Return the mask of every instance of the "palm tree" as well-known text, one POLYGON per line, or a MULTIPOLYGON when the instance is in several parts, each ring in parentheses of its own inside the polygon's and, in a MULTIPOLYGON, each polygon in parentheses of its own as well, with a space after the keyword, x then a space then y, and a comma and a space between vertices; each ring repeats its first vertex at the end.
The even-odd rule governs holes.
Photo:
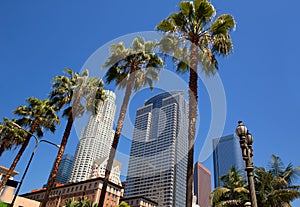
POLYGON ((121 133, 128 104, 132 91, 137 91, 144 86, 149 85, 151 90, 153 87, 152 80, 158 80, 158 73, 160 69, 164 64, 161 58, 156 55, 153 50, 157 43, 150 41, 145 41, 142 37, 138 37, 133 40, 131 47, 125 48, 124 43, 121 42, 116 44, 111 45, 111 54, 107 61, 105 62, 103 67, 109 67, 106 76, 106 82, 109 83, 115 81, 116 85, 121 88, 126 88, 124 97, 116 127, 114 137, 107 164, 102 188, 98 206, 103 206, 107 187, 112 166, 121 133))
POLYGON ((94 203, 86 197, 82 197, 78 198, 78 200, 73 199, 75 198, 67 199, 65 202, 65 203, 64 207, 96 207, 97 205, 98 204, 94 203))
POLYGON ((28 106, 19 106, 13 113, 21 117, 18 122, 21 126, 28 127, 30 133, 26 133, 26 137, 23 142, 16 156, 5 177, 2 181, 0 185, 0 189, 3 189, 7 181, 11 175, 17 164, 23 154, 29 143, 30 139, 32 135, 30 134, 36 133, 38 137, 43 137, 43 130, 49 130, 52 132, 54 132, 56 128, 56 125, 60 123, 59 117, 56 114, 55 106, 51 105, 50 100, 42 100, 35 98, 28 98, 27 100, 28 106))
POLYGON ((120 207, 129 207, 131 206, 124 201, 123 201, 117 206, 120 207))
POLYGON ((65 202, 65 203, 64 207, 77 207, 78 203, 74 198, 74 197, 70 199, 67 199, 65 202))
POLYGON ((171 55, 177 64, 178 71, 182 72, 189 71, 189 130, 188 134, 189 144, 186 193, 186 207, 192 207, 193 162, 194 146, 194 141, 196 129, 198 94, 197 90, 198 86, 197 82, 198 76, 198 66, 199 60, 202 65, 202 67, 207 74, 214 74, 215 70, 218 69, 218 64, 215 55, 229 55, 232 50, 233 45, 229 33, 229 31, 235 27, 235 22, 233 17, 228 14, 224 14, 215 19, 216 11, 212 4, 206 0, 195 0, 191 1, 184 1, 180 2, 179 11, 171 15, 166 19, 162 20, 157 26, 158 31, 166 32, 167 35, 162 39, 160 47, 163 52, 171 55))
POLYGON ((89 204, 89 199, 86 197, 81 197, 79 198, 78 199, 78 205, 76 206, 81 207, 87 207, 89 204))
POLYGON ((293 168, 293 164, 289 163, 286 168, 282 160, 278 156, 272 155, 271 160, 269 164, 269 168, 267 171, 265 168, 261 167, 255 169, 255 185, 258 192, 257 198, 258 206, 265 207, 291 206, 290 203, 293 200, 300 197, 300 191, 299 193, 300 186, 293 185, 293 183, 300 174, 300 167, 293 168))
POLYGON ((86 206, 87 207, 97 207, 99 205, 97 203, 93 203, 93 202, 89 200, 86 206))
POLYGON ((0 153, 0 157, 6 149, 7 151, 13 147, 17 147, 24 142, 24 140, 27 134, 25 131, 20 129, 12 124, 12 123, 16 123, 19 125, 17 120, 14 119, 10 120, 6 118, 4 118, 2 123, 0 123, 0 136, 1 140, 0 153))
POLYGON ((214 207, 222 207, 231 206, 242 207, 247 200, 249 200, 249 191, 245 186, 245 182, 239 172, 240 171, 237 171, 235 167, 232 167, 229 172, 228 174, 222 176, 220 179, 222 181, 223 185, 222 187, 218 187, 212 192, 210 196, 211 204, 214 207))
POLYGON ((67 117, 67 124, 62 138, 60 147, 51 172, 49 177, 45 194, 44 198, 41 204, 41 207, 45 207, 47 202, 57 174, 58 168, 62 158, 73 124, 75 118, 82 115, 86 110, 90 111, 92 114, 96 114, 98 110, 99 103, 105 99, 105 94, 103 90, 104 85, 101 79, 92 77, 93 78, 88 78, 88 70, 84 70, 82 74, 75 73, 70 69, 64 69, 69 75, 69 77, 65 76, 56 76, 53 81, 53 90, 50 95, 50 99, 53 105, 54 105, 61 109, 65 106, 67 106, 63 112, 63 116, 67 117), (82 102, 83 98, 85 101, 83 106, 82 102))

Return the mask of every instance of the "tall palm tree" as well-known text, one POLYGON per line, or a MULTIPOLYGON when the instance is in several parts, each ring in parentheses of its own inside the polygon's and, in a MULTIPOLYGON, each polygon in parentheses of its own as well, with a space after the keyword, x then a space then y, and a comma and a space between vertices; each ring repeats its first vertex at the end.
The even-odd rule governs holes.
POLYGON ((207 0, 194 0, 192 1, 184 1, 180 2, 179 11, 170 15, 167 19, 162 20, 157 26, 157 30, 166 32, 167 35, 161 41, 161 47, 162 51, 168 53, 173 56, 178 66, 178 70, 182 72, 189 71, 189 130, 188 134, 189 144, 186 193, 186 206, 191 207, 192 205, 193 165, 194 141, 196 130, 198 95, 198 82, 198 63, 200 62, 204 71, 208 74, 214 74, 215 70, 218 69, 218 65, 215 55, 229 55, 232 50, 233 45, 229 33, 229 31, 235 27, 235 23, 234 18, 228 14, 219 15, 215 20, 216 11, 212 4, 207 0))
POLYGON ((0 123, 0 136, 1 140, 0 151, 0 157, 6 149, 7 150, 8 150, 14 147, 17 147, 24 142, 24 140, 27 134, 25 131, 20 129, 12 124, 13 123, 17 123, 19 126, 18 120, 13 119, 11 120, 4 118, 2 123, 0 123))
POLYGON ((27 133, 23 142, 15 158, 6 175, 2 181, 0 185, 0 189, 3 189, 7 181, 11 175, 17 164, 23 154, 29 143, 32 134, 36 133, 38 137, 43 136, 43 130, 49 130, 52 132, 54 132, 56 128, 56 125, 60 123, 59 117, 56 114, 55 106, 51 105, 50 100, 42 100, 35 98, 28 98, 27 100, 28 106, 19 106, 13 113, 21 118, 17 121, 21 126, 28 127, 31 134, 27 133))
POLYGON ((249 200, 249 191, 245 186, 245 182, 239 172, 240 171, 237 171, 235 167, 232 167, 229 172, 228 174, 222 176, 220 179, 222 181, 223 185, 222 187, 218 187, 212 192, 210 196, 211 204, 214 207, 218 207, 233 206, 242 207, 247 200, 249 200))
POLYGON ((293 164, 289 163, 286 168, 282 160, 278 156, 272 155, 268 170, 262 167, 256 168, 255 171, 255 185, 258 192, 257 198, 258 206, 265 207, 272 207, 291 206, 290 203, 293 200, 300 197, 300 190, 299 192, 300 186, 293 185, 293 183, 300 174, 300 167, 293 168, 293 164))
POLYGON ((75 73, 70 69, 65 69, 69 76, 56 76, 53 81, 53 90, 50 95, 50 99, 53 105, 58 107, 58 109, 62 109, 65 105, 66 107, 63 113, 63 116, 67 117, 67 124, 62 138, 60 147, 48 180, 47 186, 46 190, 45 195, 40 206, 45 207, 47 202, 57 174, 58 168, 62 158, 73 124, 75 118, 82 115, 87 110, 94 114, 98 112, 99 103, 105 99, 105 94, 103 90, 104 85, 101 79, 92 77, 93 78, 88 78, 88 70, 84 70, 84 72, 80 75, 79 73, 75 73), (85 101, 83 105, 83 100, 85 101))
POLYGON ((98 205, 99 207, 103 206, 107 187, 112 166, 122 129, 125 116, 132 91, 137 91, 144 86, 149 85, 151 90, 153 87, 152 81, 158 79, 158 73, 160 69, 164 64, 163 60, 152 51, 156 45, 156 43, 152 41, 145 41, 142 37, 138 37, 133 40, 131 47, 125 48, 124 43, 121 42, 116 44, 111 45, 111 52, 110 56, 103 66, 108 68, 106 75, 106 82, 110 83, 114 81, 117 86, 121 88, 125 88, 125 93, 119 116, 117 123, 115 132, 106 168, 104 180, 98 205))

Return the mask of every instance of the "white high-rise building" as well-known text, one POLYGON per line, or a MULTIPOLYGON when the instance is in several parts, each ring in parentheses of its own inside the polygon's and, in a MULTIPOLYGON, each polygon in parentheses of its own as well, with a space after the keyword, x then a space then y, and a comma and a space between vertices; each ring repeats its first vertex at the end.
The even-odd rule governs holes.
POLYGON ((107 97, 105 101, 102 103, 100 105, 98 114, 90 117, 87 125, 83 128, 80 140, 78 144, 73 165, 71 174, 69 182, 78 182, 83 181, 89 178, 94 160, 101 157, 107 157, 109 154, 114 134, 113 125, 116 108, 115 100, 116 98, 114 92, 105 90, 107 97))
POLYGON ((134 128, 134 131, 128 169, 127 179, 125 187, 125 198, 130 197, 143 196, 152 200, 158 203, 158 207, 181 207, 185 206, 186 196, 186 183, 188 144, 188 105, 184 98, 182 91, 171 91, 162 93, 155 96, 148 100, 142 107, 137 110, 134 128))

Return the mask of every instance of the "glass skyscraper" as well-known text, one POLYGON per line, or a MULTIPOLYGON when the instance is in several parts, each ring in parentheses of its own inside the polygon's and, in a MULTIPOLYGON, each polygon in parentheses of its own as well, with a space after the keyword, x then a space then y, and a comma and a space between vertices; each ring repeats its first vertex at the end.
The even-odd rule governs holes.
POLYGON ((116 96, 112 91, 105 91, 107 96, 104 102, 100 103, 99 110, 98 114, 90 117, 87 125, 83 128, 80 140, 78 144, 73 165, 71 174, 69 182, 78 182, 83 181, 89 178, 92 169, 93 161, 98 158, 103 157, 107 157, 109 154, 113 138, 114 133, 113 129, 113 125, 116 108, 115 102, 116 96))
POLYGON ((55 182, 57 182, 63 184, 67 184, 71 173, 73 161, 74 160, 74 156, 70 154, 64 154, 60 163, 57 174, 55 182))
POLYGON ((127 198, 130 197, 143 196, 152 200, 158 203, 158 207, 181 207, 185 206, 186 196, 186 178, 187 164, 188 142, 188 105, 183 96, 183 91, 172 91, 159 94, 146 101, 144 105, 136 111, 136 116, 132 144, 128 168, 127 179, 124 196, 127 198))
POLYGON ((242 176, 246 177, 245 176, 245 165, 242 156, 241 147, 240 149, 239 139, 235 134, 231 134, 231 135, 224 136, 220 138, 213 139, 213 146, 214 150, 213 154, 214 172, 214 179, 215 187, 218 187, 222 185, 220 182, 219 178, 224 175, 228 173, 232 166, 233 166, 238 170, 241 172, 242 176))

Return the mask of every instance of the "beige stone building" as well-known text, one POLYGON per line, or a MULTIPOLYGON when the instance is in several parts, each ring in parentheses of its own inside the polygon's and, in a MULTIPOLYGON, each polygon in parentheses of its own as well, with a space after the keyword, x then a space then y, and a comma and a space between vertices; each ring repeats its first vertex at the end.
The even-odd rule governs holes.
MULTIPOLYGON (((13 199, 15 190, 18 184, 18 182, 13 180, 13 177, 18 174, 20 173, 16 171, 13 171, 12 175, 10 178, 10 180, 8 180, 5 187, 0 193, 0 202, 2 206, 9 206, 13 199)), ((26 198, 18 196, 17 196, 15 201, 13 207, 39 207, 40 202, 26 198)), ((0 180, 2 180, 6 174, 9 169, 5 167, 1 166, 0 167, 0 180)))
MULTIPOLYGON (((1 182, 4 178, 6 174, 9 169, 3 166, 0 166, 0 180, 1 182)), ((14 170, 12 173, 11 177, 8 179, 13 180, 14 176, 18 174, 19 174, 19 172, 14 170)), ((2 193, 2 189, 0 192, 0 196, 2 193)))
MULTIPOLYGON (((49 202, 47 203, 47 207, 61 207, 65 205, 65 200, 73 198, 77 199, 81 197, 86 197, 95 203, 97 203, 99 199, 101 193, 103 178, 99 177, 100 178, 96 178, 87 180, 80 182, 63 185, 53 188, 50 194, 49 202)), ((109 182, 106 195, 104 206, 107 207, 116 207, 119 203, 121 197, 123 197, 123 187, 114 183, 109 182)), ((37 190, 21 195, 24 197, 38 201, 40 201, 44 198, 45 188, 42 189, 37 190)))

